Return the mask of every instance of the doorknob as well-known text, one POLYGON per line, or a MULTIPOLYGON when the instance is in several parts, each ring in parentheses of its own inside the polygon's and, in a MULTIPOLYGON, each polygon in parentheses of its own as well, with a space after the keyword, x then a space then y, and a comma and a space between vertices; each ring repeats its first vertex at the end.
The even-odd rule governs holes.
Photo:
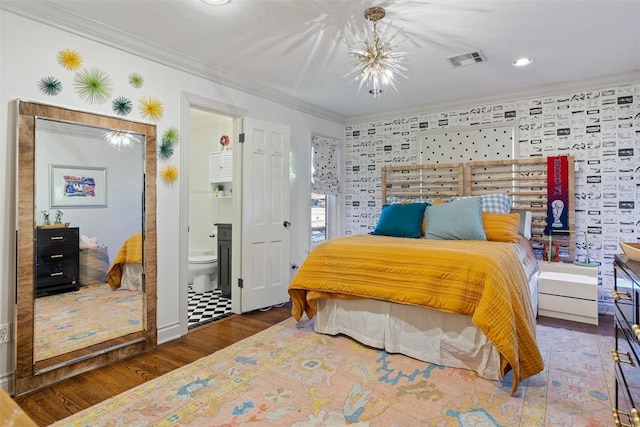
POLYGON ((283 226, 288 229, 290 227, 291 223, 288 221, 284 221, 283 226))

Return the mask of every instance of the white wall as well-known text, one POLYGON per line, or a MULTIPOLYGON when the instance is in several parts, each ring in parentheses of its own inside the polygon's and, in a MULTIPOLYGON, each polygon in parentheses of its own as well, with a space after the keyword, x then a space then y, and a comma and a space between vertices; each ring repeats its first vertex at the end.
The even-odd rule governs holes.
POLYGON ((229 135, 233 141, 233 119, 213 114, 207 114, 201 118, 199 113, 198 118, 191 121, 189 137, 189 253, 217 253, 217 229, 213 224, 218 223, 231 223, 233 212, 232 200, 230 197, 214 196, 214 184, 209 183, 209 152, 219 152, 221 147, 219 141, 221 135, 229 135), (215 234, 214 238, 208 237, 215 234))
MULTIPOLYGON (((296 178, 291 182, 291 261, 298 264, 303 260, 309 244, 308 233, 310 220, 308 212, 310 195, 309 172, 309 143, 312 132, 340 139, 344 133, 344 125, 313 116, 273 102, 150 61, 4 11, 0 11, 0 118, 0 128, 5 132, 0 144, 0 157, 3 162, 0 177, 0 192, 3 202, 0 218, 2 225, 0 232, 0 323, 14 322, 15 257, 14 225, 15 221, 15 118, 12 111, 12 100, 20 98, 109 115, 113 115, 109 104, 90 105, 80 99, 73 90, 73 72, 63 68, 56 62, 56 54, 63 49, 74 49, 82 55, 85 66, 101 68, 113 78, 114 94, 136 100, 143 96, 154 96, 164 103, 164 115, 157 124, 159 137, 168 127, 180 127, 182 93, 189 93, 246 110, 251 117, 288 125, 291 130, 291 157, 292 171, 296 178), (63 92, 53 97, 41 94, 37 86, 40 79, 49 75, 57 77, 63 84, 63 92), (128 85, 128 74, 138 71, 145 79, 144 86, 138 90, 128 85)), ((159 181, 157 195, 158 257, 158 299, 157 322, 159 331, 179 325, 179 257, 180 183, 169 186, 159 181)), ((0 345, 0 383, 7 389, 14 366, 13 343, 0 345)), ((128 118, 144 122, 134 102, 134 109, 128 118)), ((169 162, 180 165, 180 154, 178 149, 169 162)), ((157 168, 162 168, 164 164, 161 160, 157 168)))

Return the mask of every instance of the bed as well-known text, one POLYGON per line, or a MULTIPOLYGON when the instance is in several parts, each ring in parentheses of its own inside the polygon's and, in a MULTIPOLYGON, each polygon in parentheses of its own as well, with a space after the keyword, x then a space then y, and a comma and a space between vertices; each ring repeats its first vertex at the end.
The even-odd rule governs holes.
MULTIPOLYGON (((384 168, 382 179, 384 204, 416 204, 423 201, 450 200, 464 201, 467 196, 491 197, 497 193, 509 198, 510 209, 530 212, 531 222, 530 239, 522 237, 519 223, 517 236, 513 236, 513 213, 500 217, 500 221, 511 216, 509 241, 483 241, 404 238, 375 235, 360 235, 334 239, 319 245, 304 262, 290 284, 289 293, 292 300, 292 314, 296 319, 313 318, 315 332, 330 334, 342 333, 370 346, 404 354, 427 362, 477 371, 480 376, 492 380, 504 378, 509 371, 513 371, 512 391, 517 390, 518 382, 541 371, 543 363, 535 341, 535 317, 537 309, 537 267, 534 251, 539 251, 545 239, 543 231, 546 226, 546 158, 460 164, 421 165, 384 168)), ((572 235, 559 238, 571 257, 572 235)), ((421 232, 429 233, 432 225, 430 221, 421 232)), ((434 219, 436 209, 426 207, 428 220, 430 209, 434 219)), ((456 205, 447 203, 447 210, 456 205)))
POLYGON ((143 291, 143 275, 142 256, 143 250, 142 233, 135 233, 124 242, 114 260, 107 273, 107 282, 113 291, 119 288, 139 291, 143 291))

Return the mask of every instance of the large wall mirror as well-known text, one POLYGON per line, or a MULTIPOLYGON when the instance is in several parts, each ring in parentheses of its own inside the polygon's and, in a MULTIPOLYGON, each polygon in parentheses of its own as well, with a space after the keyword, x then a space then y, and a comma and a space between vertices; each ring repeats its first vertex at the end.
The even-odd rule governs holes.
POLYGON ((18 121, 17 216, 16 368, 15 373, 15 393, 19 395, 143 351, 156 345, 157 336, 156 325, 156 129, 153 125, 32 102, 17 100, 16 104, 18 121))

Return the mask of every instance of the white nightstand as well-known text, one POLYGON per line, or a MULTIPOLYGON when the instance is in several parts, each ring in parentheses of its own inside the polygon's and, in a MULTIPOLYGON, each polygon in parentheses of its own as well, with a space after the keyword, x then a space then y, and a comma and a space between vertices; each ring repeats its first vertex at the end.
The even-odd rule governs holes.
POLYGON ((598 267, 583 266, 567 263, 540 261, 538 263, 540 272, 538 278, 538 315, 598 325, 598 267))

